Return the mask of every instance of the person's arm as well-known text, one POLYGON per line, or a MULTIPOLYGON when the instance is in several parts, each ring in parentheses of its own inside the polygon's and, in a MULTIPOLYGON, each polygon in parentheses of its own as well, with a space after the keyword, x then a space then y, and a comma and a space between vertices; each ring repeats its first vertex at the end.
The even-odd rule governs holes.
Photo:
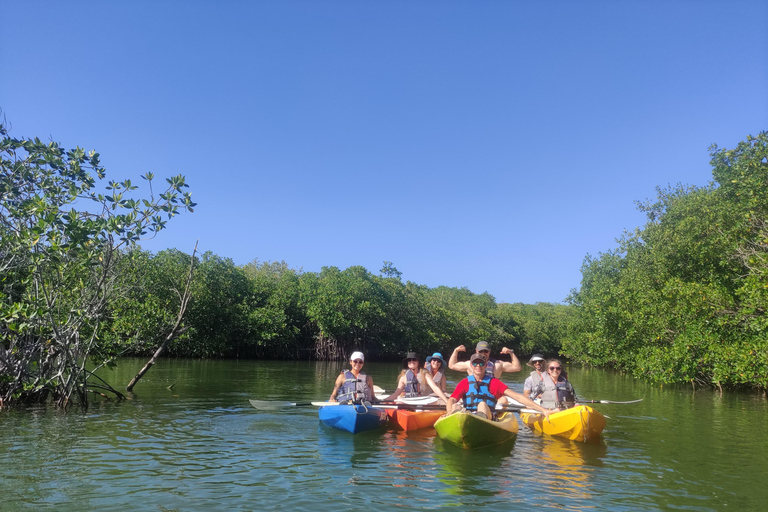
POLYGON ((529 376, 524 382, 524 387, 523 394, 526 398, 530 398, 531 390, 532 390, 532 386, 533 378, 529 376))
POLYGON ((437 396, 441 399, 446 403, 448 402, 448 398, 441 389, 437 385, 434 381, 430 373, 428 372, 424 372, 424 378, 427 383, 437 396))
POLYGON ((461 381, 458 384, 451 395, 446 403, 446 413, 451 414, 454 406, 459 400, 464 398, 468 390, 468 382, 466 378, 461 381))
POLYGON ((337 393, 339 389, 343 384, 345 380, 345 377, 343 371, 336 380, 335 383, 334 387, 329 399, 330 402, 336 402, 337 400, 337 393))
POLYGON ((553 411, 546 409, 532 401, 531 399, 527 398, 521 394, 511 390, 509 387, 504 392, 505 395, 514 399, 521 403, 542 413, 548 420, 550 413, 553 411))
POLYGON ((517 372, 521 371, 522 367, 520 362, 516 356, 513 350, 506 347, 501 349, 501 354, 509 354, 512 362, 501 361, 497 362, 497 369, 501 362, 502 371, 510 373, 517 372))
POLYGON ((396 399, 403 392, 407 382, 406 376, 404 375, 398 380, 398 386, 392 394, 387 397, 382 399, 381 401, 392 401, 396 399))
POLYGON ((367 388, 369 391, 371 396, 370 397, 371 400, 376 400, 373 381, 372 376, 368 375, 366 380, 367 388))
POLYGON ((456 371, 466 372, 469 368, 469 361, 458 362, 458 353, 467 351, 464 345, 460 345, 454 349, 449 360, 448 365, 449 369, 456 371))

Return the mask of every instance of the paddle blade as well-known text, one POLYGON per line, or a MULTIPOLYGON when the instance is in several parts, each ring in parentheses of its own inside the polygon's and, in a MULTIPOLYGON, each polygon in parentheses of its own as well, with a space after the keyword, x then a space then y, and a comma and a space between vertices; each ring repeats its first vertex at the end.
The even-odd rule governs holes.
POLYGON ((275 411, 280 410, 284 408, 293 406, 294 404, 290 402, 276 401, 249 400, 250 404, 255 408, 260 410, 269 411, 275 411))

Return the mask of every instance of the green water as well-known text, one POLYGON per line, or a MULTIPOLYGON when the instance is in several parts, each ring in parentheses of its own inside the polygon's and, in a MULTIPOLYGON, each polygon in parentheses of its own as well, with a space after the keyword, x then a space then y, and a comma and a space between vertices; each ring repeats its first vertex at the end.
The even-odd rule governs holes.
MULTIPOLYGON (((768 505, 768 401, 755 395, 654 387, 610 371, 570 368, 568 373, 581 398, 624 400, 644 397, 640 404, 594 406, 610 418, 600 443, 584 444, 542 436, 522 427, 515 443, 471 452, 443 444, 430 429, 408 433, 389 431, 354 436, 320 427, 315 407, 301 407, 263 412, 250 407, 248 399, 304 401, 327 399, 340 366, 328 363, 236 361, 166 361, 156 364, 136 387, 136 395, 128 402, 95 402, 87 413, 72 411, 66 414, 45 409, 0 412, 0 456, 3 472, 0 482, 0 510, 306 510, 393 510, 399 507, 430 509, 450 507, 460 510, 521 510, 535 508, 566 510, 764 510, 768 505)), ((365 369, 379 386, 392 390, 399 370, 398 365, 368 363, 365 369)), ((144 362, 124 359, 117 369, 101 373, 110 382, 123 388, 144 362)), ((504 380, 519 392, 525 373, 506 375, 504 380)), ((449 371, 449 385, 462 377, 449 371)))

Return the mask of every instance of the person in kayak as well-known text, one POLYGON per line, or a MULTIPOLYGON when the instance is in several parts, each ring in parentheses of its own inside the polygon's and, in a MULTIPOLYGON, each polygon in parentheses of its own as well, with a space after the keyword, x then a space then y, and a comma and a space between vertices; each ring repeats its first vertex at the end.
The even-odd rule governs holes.
POLYGON ((446 388, 446 380, 444 375, 446 364, 440 352, 435 352, 433 355, 426 358, 426 364, 425 369, 432 377, 434 383, 440 387, 441 391, 445 392, 446 388))
POLYGON ((561 362, 555 358, 548 361, 547 372, 543 377, 531 390, 530 397, 534 399, 541 398, 541 405, 546 408, 551 409, 566 409, 578 404, 576 401, 575 391, 572 385, 564 374, 561 362))
POLYGON ((524 382, 523 391, 523 395, 528 398, 530 398, 531 391, 534 385, 543 380, 546 370, 546 360, 542 354, 537 353, 532 355, 526 365, 534 369, 532 370, 524 382))
MULTIPOLYGON (((485 341, 479 341, 476 346, 476 353, 483 355, 487 361, 486 373, 490 376, 500 378, 503 372, 517 372, 521 371, 521 365, 513 350, 506 347, 502 348, 501 354, 509 354, 511 358, 511 362, 507 362, 493 359, 490 358, 490 345, 485 341)), ((469 361, 458 362, 458 352, 466 352, 466 348, 463 344, 454 349, 449 360, 448 366, 451 370, 463 372, 466 371, 468 375, 472 375, 473 371, 469 361)))
POLYGON ((523 404, 540 412, 548 418, 550 411, 507 387, 501 380, 487 375, 486 370, 487 360, 481 353, 474 353, 469 360, 473 374, 461 380, 448 400, 445 413, 450 414, 464 410, 493 419, 496 404, 499 399, 504 396, 512 398, 523 404))
POLYGON ((428 396, 431 390, 442 401, 441 405, 447 403, 448 398, 435 382, 431 374, 421 367, 421 358, 414 352, 409 352, 403 360, 403 371, 399 374, 397 388, 392 394, 387 397, 382 399, 382 401, 390 401, 394 400, 402 394, 407 398, 412 398, 422 396, 428 396))
POLYGON ((331 402, 358 402, 364 400, 369 402, 373 400, 373 379, 361 371, 364 364, 364 356, 362 352, 356 351, 350 355, 350 363, 351 369, 341 372, 336 381, 329 400, 331 402))

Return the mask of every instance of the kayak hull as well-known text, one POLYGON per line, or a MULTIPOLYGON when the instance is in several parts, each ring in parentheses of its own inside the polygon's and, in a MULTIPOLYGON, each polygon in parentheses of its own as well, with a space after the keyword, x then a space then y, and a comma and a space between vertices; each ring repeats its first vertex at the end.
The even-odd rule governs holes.
POLYGON ((502 413, 496 422, 483 417, 463 411, 444 416, 437 420, 434 426, 440 438, 454 445, 467 449, 504 443, 516 437, 518 430, 518 423, 513 413, 502 413))
POLYGON ((606 419, 601 413, 588 406, 582 405, 551 414, 547 422, 541 414, 520 413, 520 419, 533 430, 553 436, 563 437, 571 440, 583 442, 599 438, 606 425, 606 419))
POLYGON ((440 411, 425 411, 398 409, 388 409, 387 413, 391 425, 398 429, 406 431, 415 430, 433 427, 436 421, 444 414, 444 410, 440 411))
POLYGON ((359 405, 335 405, 320 407, 318 412, 320 420, 325 426, 354 434, 377 429, 385 425, 388 417, 386 411, 381 409, 359 405))

